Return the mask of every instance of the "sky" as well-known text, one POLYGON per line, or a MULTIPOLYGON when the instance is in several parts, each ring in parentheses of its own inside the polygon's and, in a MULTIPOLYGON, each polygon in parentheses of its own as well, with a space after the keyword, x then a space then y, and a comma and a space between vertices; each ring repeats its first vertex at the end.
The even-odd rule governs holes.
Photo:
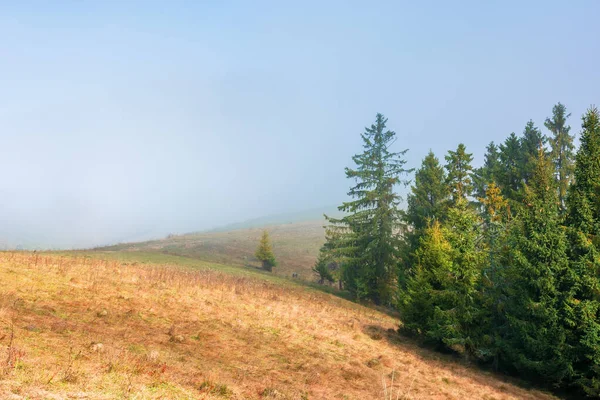
POLYGON ((511 132, 521 133, 530 118, 540 127, 558 101, 568 106, 573 133, 580 132, 580 117, 591 104, 600 104, 600 1, 383 2, 319 1, 55 1, 0 2, 0 246, 31 242, 49 247, 84 247, 167 234, 202 230, 251 218, 338 204, 345 200, 350 181, 345 179, 343 167, 352 166, 351 156, 361 151, 360 134, 379 111, 389 118, 388 127, 397 133, 396 150, 408 148, 407 167, 417 167, 430 148, 440 157, 463 141, 481 165, 486 145, 491 141, 501 142, 511 132))

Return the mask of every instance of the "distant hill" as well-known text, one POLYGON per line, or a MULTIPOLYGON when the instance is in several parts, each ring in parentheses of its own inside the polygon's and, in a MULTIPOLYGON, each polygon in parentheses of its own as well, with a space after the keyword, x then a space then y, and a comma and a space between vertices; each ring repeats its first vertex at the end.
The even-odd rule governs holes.
POLYGON ((206 232, 219 232, 253 228, 258 228, 273 225, 290 224, 288 223, 311 221, 324 220, 323 215, 333 216, 337 216, 341 215, 336 206, 329 206, 295 212, 277 214, 250 219, 242 222, 230 224, 215 228, 206 232))
POLYGON ((188 257, 200 260, 240 266, 258 267, 259 263, 254 259, 254 252, 264 229, 270 232, 276 258, 279 264, 273 272, 277 275, 290 277, 294 272, 303 280, 314 280, 314 275, 312 270, 320 248, 325 240, 325 220, 322 214, 333 215, 341 215, 335 207, 325 207, 306 211, 268 216, 249 220, 239 223, 227 225, 208 231, 177 235, 169 235, 167 238, 136 243, 126 243, 95 249, 101 251, 130 251, 151 252, 188 257))

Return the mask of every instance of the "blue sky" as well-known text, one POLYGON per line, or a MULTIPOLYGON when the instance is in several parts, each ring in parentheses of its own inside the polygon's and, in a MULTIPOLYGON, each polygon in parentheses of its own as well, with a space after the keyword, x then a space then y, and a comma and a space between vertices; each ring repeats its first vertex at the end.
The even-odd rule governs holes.
POLYGON ((487 142, 503 140, 510 132, 520 133, 530 118, 540 127, 556 102, 562 101, 572 113, 572 132, 579 132, 581 114, 600 99, 600 3, 595 1, 463 2, 274 2, 26 1, 0 3, 0 171, 0 219, 5 220, 0 235, 26 237, 60 246, 86 246, 130 237, 141 232, 164 233, 197 230, 257 216, 336 204, 344 200, 348 185, 342 170, 361 149, 359 133, 382 111, 389 119, 389 127, 398 133, 397 149, 409 148, 407 166, 416 167, 430 148, 440 157, 463 141, 480 165, 487 142))

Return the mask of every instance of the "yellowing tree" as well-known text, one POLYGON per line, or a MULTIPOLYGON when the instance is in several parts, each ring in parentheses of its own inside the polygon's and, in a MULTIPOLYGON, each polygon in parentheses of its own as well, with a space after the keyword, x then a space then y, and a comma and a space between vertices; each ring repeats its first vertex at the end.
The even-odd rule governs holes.
POLYGON ((255 257, 262 262, 262 266, 266 271, 272 271, 272 267, 276 266, 276 261, 273 253, 272 246, 267 230, 264 230, 259 245, 255 253, 255 257))

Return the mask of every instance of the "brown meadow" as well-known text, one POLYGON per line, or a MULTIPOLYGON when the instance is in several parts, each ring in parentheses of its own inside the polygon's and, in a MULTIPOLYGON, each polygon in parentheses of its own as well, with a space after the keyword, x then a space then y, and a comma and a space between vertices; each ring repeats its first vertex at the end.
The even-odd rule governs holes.
POLYGON ((212 269, 193 269, 170 265, 152 265, 91 258, 5 251, 0 256, 0 399, 15 399, 320 399, 551 399, 551 395, 518 387, 495 376, 445 356, 423 349, 395 332, 399 322, 395 317, 292 282, 266 280, 260 275, 237 275, 212 269))

